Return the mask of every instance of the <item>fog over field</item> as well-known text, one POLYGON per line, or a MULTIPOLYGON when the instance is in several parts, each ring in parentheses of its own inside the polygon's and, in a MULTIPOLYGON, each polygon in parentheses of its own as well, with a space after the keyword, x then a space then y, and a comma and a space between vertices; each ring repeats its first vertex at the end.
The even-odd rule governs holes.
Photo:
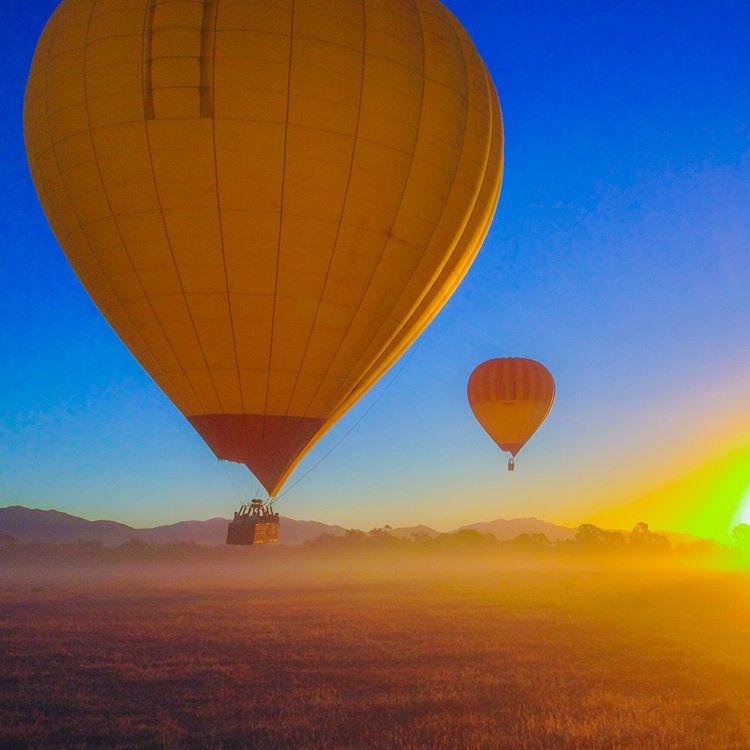
POLYGON ((675 566, 673 561, 644 558, 639 563, 581 557, 575 560, 457 554, 408 559, 365 552, 314 554, 283 558, 270 548, 230 561, 2 566, 0 573, 0 643, 5 663, 0 678, 0 748, 336 748, 480 750, 591 748, 606 750, 743 750, 750 745, 750 659, 747 648, 750 619, 746 574, 675 566))

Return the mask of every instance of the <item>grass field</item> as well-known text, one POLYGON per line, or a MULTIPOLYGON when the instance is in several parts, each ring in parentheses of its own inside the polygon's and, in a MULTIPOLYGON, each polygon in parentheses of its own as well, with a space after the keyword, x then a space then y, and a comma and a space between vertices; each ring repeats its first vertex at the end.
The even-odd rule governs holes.
POLYGON ((507 569, 409 574, 392 566, 385 572, 343 573, 332 561, 325 576, 315 571, 240 583, 248 572, 204 571, 168 582, 168 571, 119 576, 80 570, 75 576, 2 573, 0 590, 0 748, 365 748, 375 750, 552 750, 745 750, 750 747, 750 581, 741 574, 553 569, 522 572, 507 569))

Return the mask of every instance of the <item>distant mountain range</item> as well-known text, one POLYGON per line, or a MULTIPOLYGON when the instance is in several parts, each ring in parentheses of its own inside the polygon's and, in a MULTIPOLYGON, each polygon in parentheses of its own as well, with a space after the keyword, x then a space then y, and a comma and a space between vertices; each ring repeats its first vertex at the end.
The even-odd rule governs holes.
POLYGON ((477 523, 460 528, 474 530, 484 534, 491 534, 501 541, 513 539, 522 534, 545 534, 550 541, 560 541, 573 538, 577 530, 541 520, 534 517, 529 518, 509 519, 510 520, 500 519, 494 521, 477 523))
MULTIPOLYGON (((9 535, 20 541, 71 542, 79 540, 98 541, 108 546, 116 546, 135 538, 151 543, 158 544, 177 542, 189 542, 209 546, 225 544, 228 520, 221 518, 214 518, 204 521, 186 521, 150 528, 136 528, 110 520, 92 521, 54 510, 31 509, 21 506, 0 507, 0 535, 9 535)), ((340 535, 347 531, 342 527, 311 521, 300 521, 282 517, 280 540, 282 544, 297 545, 326 533, 340 535)))
MULTIPOLYGON (((28 541, 54 542, 97 541, 109 546, 116 546, 136 538, 155 544, 186 542, 209 546, 222 545, 226 540, 227 519, 215 518, 204 521, 186 521, 149 528, 136 528, 110 520, 91 521, 59 511, 32 509, 21 506, 0 507, 0 536, 9 536, 23 542, 28 541)), ((577 530, 530 517, 517 519, 501 519, 464 526, 454 531, 467 529, 493 535, 500 541, 513 539, 522 534, 545 534, 550 541, 560 541, 572 538, 577 530)), ((344 527, 313 521, 303 521, 282 517, 279 542, 286 545, 298 545, 324 534, 341 535, 347 533, 344 527)), ((389 533, 399 538, 410 538, 416 535, 436 537, 441 533, 427 526, 418 526, 389 529, 389 533)), ((686 541, 696 538, 661 531, 672 541, 686 541)))

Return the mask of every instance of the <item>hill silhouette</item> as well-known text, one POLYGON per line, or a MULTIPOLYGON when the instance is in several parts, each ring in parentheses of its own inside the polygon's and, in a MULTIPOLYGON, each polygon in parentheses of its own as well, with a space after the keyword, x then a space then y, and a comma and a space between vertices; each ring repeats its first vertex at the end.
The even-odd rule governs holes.
MULTIPOLYGON (((78 541, 96 541, 108 546, 116 546, 136 538, 152 544, 183 542, 211 546, 225 544, 227 519, 218 517, 202 521, 188 520, 150 528, 137 528, 112 520, 89 520, 56 510, 39 510, 16 505, 0 508, 0 533, 23 542, 31 541, 64 543, 78 541)), ((576 530, 534 518, 501 519, 462 526, 449 532, 476 531, 483 535, 491 534, 500 541, 511 540, 523 534, 543 534, 551 541, 563 541, 574 537, 576 530)), ((299 545, 323 535, 343 536, 347 530, 341 526, 282 517, 280 542, 286 545, 299 545)), ((417 525, 412 527, 387 528, 389 534, 397 539, 436 538, 443 533, 425 525, 417 525)))
MULTIPOLYGON (((89 520, 55 510, 43 510, 27 508, 23 506, 0 507, 0 535, 10 536, 22 542, 30 541, 63 543, 80 541, 96 541, 108 546, 117 546, 136 538, 151 544, 164 544, 184 542, 208 546, 224 545, 226 537, 228 520, 218 517, 202 521, 184 521, 152 528, 136 528, 111 520, 89 520)), ((346 532, 343 527, 312 521, 301 521, 289 518, 282 518, 280 540, 283 545, 298 545, 324 534, 342 535, 346 532)))
MULTIPOLYGON (((69 543, 80 541, 96 542, 112 548, 136 539, 151 545, 185 543, 205 546, 224 546, 228 520, 220 517, 201 521, 189 520, 148 528, 139 528, 111 520, 90 520, 56 510, 35 509, 16 505, 0 508, 0 539, 12 538, 20 542, 69 543)), ((543 537, 551 543, 568 542, 576 538, 577 530, 532 517, 515 519, 499 519, 462 526, 446 533, 454 535, 462 532, 461 538, 469 538, 464 532, 475 532, 481 536, 490 535, 500 542, 511 541, 521 537, 543 537)), ((322 536, 333 538, 344 537, 349 531, 342 526, 282 517, 279 543, 289 546, 301 545, 315 540, 322 536)), ((382 530, 396 540, 434 540, 447 534, 425 525, 393 528, 387 526, 382 530)), ((683 544, 698 541, 694 536, 658 531, 673 544, 683 544)))
POLYGON ((501 541, 514 539, 522 534, 543 534, 551 541, 561 541, 571 539, 575 536, 576 530, 538 519, 534 516, 529 518, 507 519, 498 519, 488 522, 483 522, 462 526, 460 530, 472 530, 484 534, 491 534, 501 541))

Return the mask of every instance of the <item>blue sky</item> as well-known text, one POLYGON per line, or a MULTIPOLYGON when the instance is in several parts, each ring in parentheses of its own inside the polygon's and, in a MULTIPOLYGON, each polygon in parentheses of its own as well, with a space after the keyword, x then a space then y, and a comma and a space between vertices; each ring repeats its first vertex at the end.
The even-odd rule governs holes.
MULTIPOLYGON (((620 503, 722 446, 725 420, 747 413, 750 434, 750 127, 750 8, 741 2, 625 3, 484 2, 453 0, 447 4, 471 33, 498 86, 506 130, 506 172, 499 210, 488 240, 462 286, 424 336, 396 381, 343 443, 283 500, 282 513, 363 527, 425 522, 440 528, 503 516, 532 515, 579 521, 584 508, 620 503), (503 457, 474 421, 465 401, 465 383, 473 367, 486 358, 529 355, 545 363, 557 378, 558 400, 549 420, 521 455, 515 477, 505 474, 503 457)), ((4 229, 0 267, 0 505, 18 503, 141 524, 229 514, 241 494, 257 485, 241 467, 220 465, 192 429, 142 371, 88 299, 51 234, 35 196, 24 158, 21 118, 23 91, 35 41, 55 2, 6 0, 2 50, 0 159, 5 195, 0 217, 4 229)), ((331 449, 391 381, 391 373, 310 453, 289 484, 331 449)))

